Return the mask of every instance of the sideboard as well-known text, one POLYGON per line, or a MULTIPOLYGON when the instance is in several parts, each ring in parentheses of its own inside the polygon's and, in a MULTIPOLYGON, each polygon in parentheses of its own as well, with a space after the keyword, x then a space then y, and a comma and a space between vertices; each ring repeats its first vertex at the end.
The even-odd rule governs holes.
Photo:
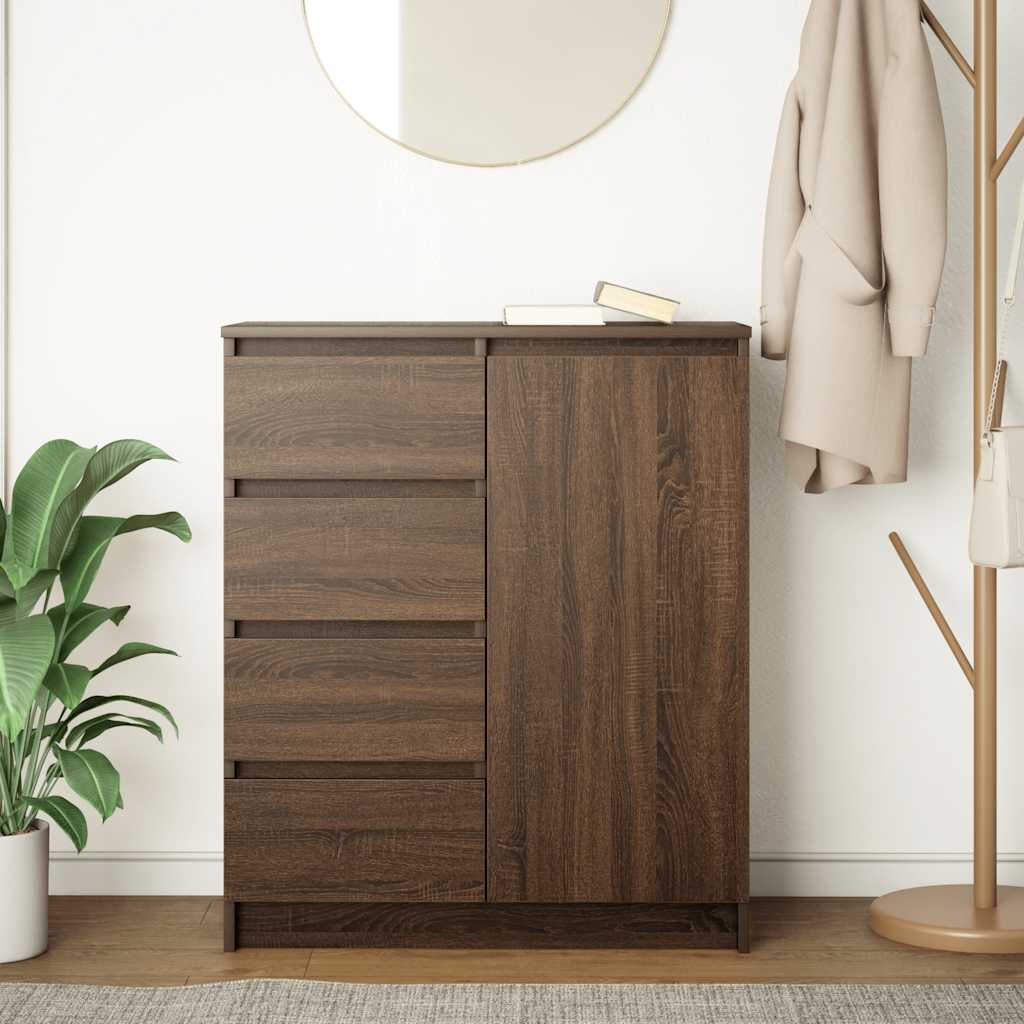
POLYGON ((244 323, 225 327, 224 473, 225 477, 225 946, 660 947, 748 948, 748 327, 733 323, 629 324, 585 328, 512 328, 486 323, 244 323))

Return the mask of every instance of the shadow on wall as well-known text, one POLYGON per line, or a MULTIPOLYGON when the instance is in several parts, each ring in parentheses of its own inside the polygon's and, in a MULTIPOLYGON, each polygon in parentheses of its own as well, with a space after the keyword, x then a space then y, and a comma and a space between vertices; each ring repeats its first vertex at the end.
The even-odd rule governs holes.
POLYGON ((784 445, 778 433, 784 378, 784 364, 760 359, 760 342, 755 337, 751 351, 750 396, 751 444, 750 469, 751 523, 750 679, 751 721, 757 725, 751 732, 751 808, 758 808, 751 825, 751 850, 765 849, 764 836, 787 834, 787 807, 783 782, 785 769, 778 752, 784 750, 787 723, 794 720, 792 701, 787 615, 789 604, 787 596, 790 499, 794 491, 784 485, 784 445))

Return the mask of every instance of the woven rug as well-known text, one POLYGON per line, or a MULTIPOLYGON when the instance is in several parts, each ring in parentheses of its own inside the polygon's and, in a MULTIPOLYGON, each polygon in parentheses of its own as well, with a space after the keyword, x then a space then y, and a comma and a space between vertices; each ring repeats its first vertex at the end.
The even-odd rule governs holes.
POLYGON ((244 981, 173 988, 131 988, 22 984, 0 984, 0 1024, 922 1024, 1009 1024, 1024 1021, 1024 985, 903 985, 881 986, 695 985, 369 985, 297 981, 244 981))

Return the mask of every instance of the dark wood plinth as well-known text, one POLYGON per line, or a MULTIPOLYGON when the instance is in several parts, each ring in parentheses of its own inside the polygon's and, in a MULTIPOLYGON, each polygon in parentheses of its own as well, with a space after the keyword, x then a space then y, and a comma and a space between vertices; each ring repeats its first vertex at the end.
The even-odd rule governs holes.
POLYGON ((331 903, 240 903, 236 905, 238 946, 287 947, 526 949, 646 948, 653 949, 737 949, 742 938, 740 907, 736 903, 663 905, 431 904, 331 903))

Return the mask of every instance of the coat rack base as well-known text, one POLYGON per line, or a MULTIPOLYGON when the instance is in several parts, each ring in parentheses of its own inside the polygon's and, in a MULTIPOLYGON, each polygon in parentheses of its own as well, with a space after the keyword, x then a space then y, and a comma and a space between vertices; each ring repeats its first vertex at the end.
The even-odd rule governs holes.
POLYGON ((982 910, 974 906, 973 887, 967 884, 913 888, 890 893, 875 900, 870 909, 870 925, 877 934, 902 944, 953 952, 993 954, 1024 954, 1024 887, 998 887, 998 906, 982 910))

